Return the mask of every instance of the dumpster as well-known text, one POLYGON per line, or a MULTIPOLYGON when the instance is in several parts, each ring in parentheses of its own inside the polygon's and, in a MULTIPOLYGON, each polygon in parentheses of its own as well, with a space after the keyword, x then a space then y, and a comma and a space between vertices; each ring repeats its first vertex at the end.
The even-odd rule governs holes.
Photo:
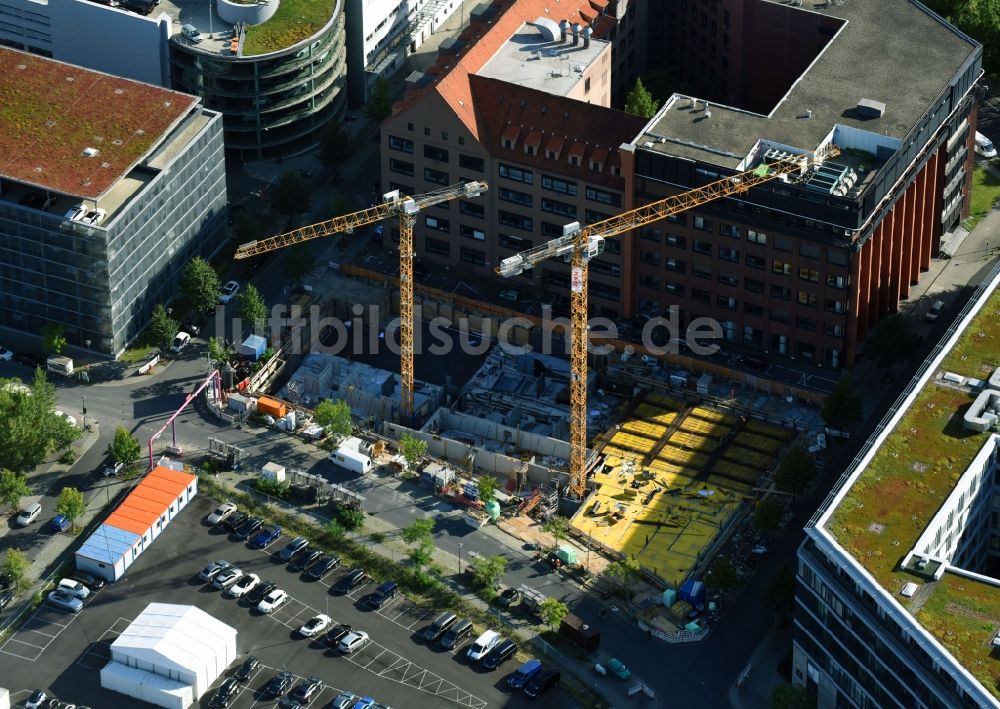
POLYGON ((568 545, 561 545, 555 552, 556 557, 565 565, 574 565, 577 561, 575 549, 568 545))

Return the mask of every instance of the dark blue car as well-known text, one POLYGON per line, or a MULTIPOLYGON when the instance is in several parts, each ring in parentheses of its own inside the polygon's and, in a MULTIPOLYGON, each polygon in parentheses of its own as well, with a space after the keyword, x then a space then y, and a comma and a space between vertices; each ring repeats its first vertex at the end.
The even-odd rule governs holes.
POLYGON ((269 528, 259 532, 249 541, 249 546, 254 549, 264 549, 282 536, 281 528, 277 525, 273 525, 269 528))
POLYGON ((64 532, 71 528, 71 521, 66 515, 60 514, 50 521, 49 526, 52 531, 57 532, 64 532))

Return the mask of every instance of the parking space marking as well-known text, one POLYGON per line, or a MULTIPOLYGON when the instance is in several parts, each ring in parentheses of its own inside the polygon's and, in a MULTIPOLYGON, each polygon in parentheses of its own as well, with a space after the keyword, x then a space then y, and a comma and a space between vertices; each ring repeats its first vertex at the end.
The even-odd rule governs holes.
POLYGON ((110 647, 120 634, 127 628, 131 621, 120 616, 109 628, 105 630, 97 640, 85 651, 76 664, 89 670, 96 671, 102 669, 111 658, 110 647))
MULTIPOLYGON (((33 662, 37 661, 53 641, 73 623, 78 614, 74 614, 64 623, 55 620, 56 609, 51 607, 46 600, 35 611, 0 647, 0 652, 33 662), (47 638, 42 645, 36 645, 27 639, 36 639, 30 632, 47 638), (36 628, 43 628, 54 630, 54 634, 45 633, 36 628), (27 656, 14 651, 15 649, 31 654, 27 656), (28 650, 19 647, 23 645, 34 649, 28 650)), ((98 594, 96 592, 91 594, 91 600, 98 594)))
POLYGON ((456 685, 429 671, 416 665, 400 655, 376 643, 370 642, 362 650, 355 654, 343 656, 361 669, 365 669, 382 678, 392 681, 473 709, 484 709, 487 705, 486 701, 463 690, 456 685), (377 662, 383 666, 380 670, 370 669, 377 662))
POLYGON ((356 600, 363 595, 367 595, 366 593, 362 593, 366 588, 375 582, 369 579, 368 581, 347 593, 345 595, 353 600, 356 600))
POLYGON ((387 620, 406 630, 412 630, 415 625, 427 621, 434 615, 431 611, 424 609, 414 602, 404 597, 400 597, 407 603, 394 615, 389 615, 380 610, 376 612, 387 620), (412 611, 418 611, 419 613, 410 615, 412 611))

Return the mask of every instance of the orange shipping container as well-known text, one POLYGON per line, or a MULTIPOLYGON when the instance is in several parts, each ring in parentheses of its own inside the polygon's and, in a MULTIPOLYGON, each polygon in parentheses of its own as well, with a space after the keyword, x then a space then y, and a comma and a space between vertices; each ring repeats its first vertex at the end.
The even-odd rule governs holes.
POLYGON ((285 404, 277 400, 266 397, 260 397, 257 401, 257 412, 263 415, 268 414, 276 418, 282 418, 286 413, 286 409, 285 404))

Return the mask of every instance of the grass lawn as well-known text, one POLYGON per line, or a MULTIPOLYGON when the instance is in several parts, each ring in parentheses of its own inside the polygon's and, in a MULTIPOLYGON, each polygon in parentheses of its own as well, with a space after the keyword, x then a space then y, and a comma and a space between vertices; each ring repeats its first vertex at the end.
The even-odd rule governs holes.
POLYGON ((260 25, 252 26, 247 28, 242 52, 244 56, 260 55, 286 48, 308 38, 320 30, 330 19, 335 3, 328 0, 281 0, 274 17, 260 25))
POLYGON ((119 359, 119 361, 132 365, 138 364, 151 354, 153 353, 156 348, 151 346, 138 346, 134 348, 126 350, 119 359))
POLYGON ((993 207, 1000 195, 1000 180, 981 165, 976 164, 973 171, 973 181, 970 198, 970 215, 964 224, 971 232, 975 226, 993 207))

